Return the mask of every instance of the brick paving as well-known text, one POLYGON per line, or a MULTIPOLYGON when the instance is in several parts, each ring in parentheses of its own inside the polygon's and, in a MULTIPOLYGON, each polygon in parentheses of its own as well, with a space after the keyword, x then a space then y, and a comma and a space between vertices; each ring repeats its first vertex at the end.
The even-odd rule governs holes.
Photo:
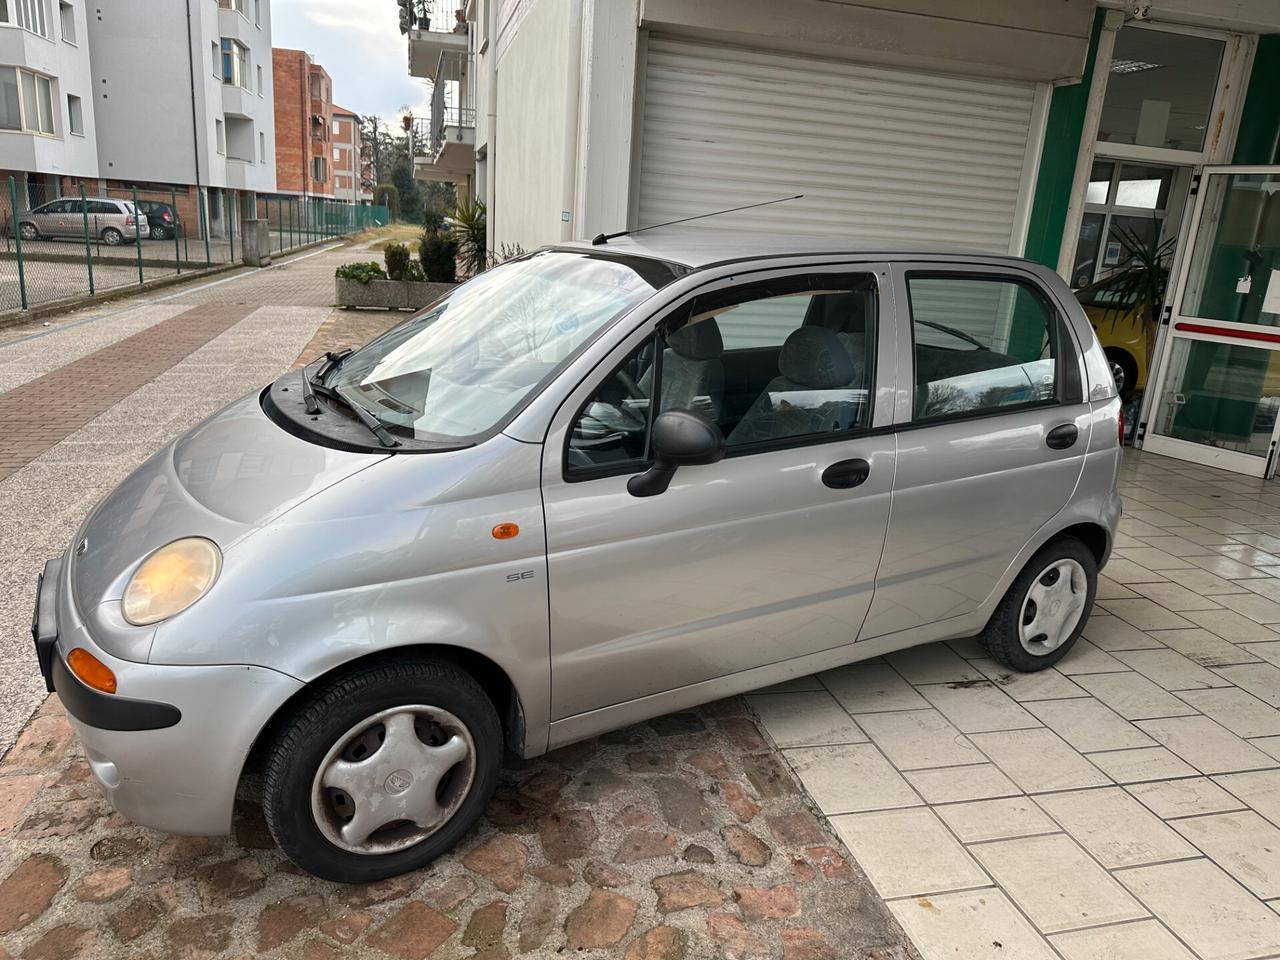
POLYGON ((4 479, 103 412, 248 315, 250 309, 239 305, 212 304, 194 307, 135 334, 0 395, 0 480, 4 479))
POLYGON ((128 824, 102 802, 56 699, 50 699, 0 766, 0 956, 165 958, 258 956, 323 960, 342 956, 434 960, 577 956, 585 959, 666 960, 719 957, 741 960, 906 960, 918 957, 863 874, 811 807, 738 698, 650 721, 525 762, 510 760, 484 819, 454 851, 417 873, 367 886, 340 886, 301 875, 276 851, 258 810, 243 802, 232 838, 170 837, 128 824))

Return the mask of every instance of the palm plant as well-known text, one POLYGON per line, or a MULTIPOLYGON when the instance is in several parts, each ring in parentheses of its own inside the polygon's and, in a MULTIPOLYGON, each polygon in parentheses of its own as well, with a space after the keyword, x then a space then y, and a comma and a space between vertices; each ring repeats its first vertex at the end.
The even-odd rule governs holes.
POLYGON ((1114 325, 1121 316, 1133 314, 1141 320, 1146 336, 1147 361, 1149 366, 1170 275, 1170 264, 1177 238, 1160 241, 1158 225, 1151 232, 1150 239, 1129 227, 1113 224, 1112 231, 1129 255, 1128 259, 1110 274, 1078 292, 1104 302, 1106 314, 1114 325))
POLYGON ((489 254, 487 244, 487 220, 485 203, 479 200, 463 196, 457 202, 452 220, 453 233, 457 241, 459 260, 464 272, 469 276, 475 276, 489 267, 489 254))

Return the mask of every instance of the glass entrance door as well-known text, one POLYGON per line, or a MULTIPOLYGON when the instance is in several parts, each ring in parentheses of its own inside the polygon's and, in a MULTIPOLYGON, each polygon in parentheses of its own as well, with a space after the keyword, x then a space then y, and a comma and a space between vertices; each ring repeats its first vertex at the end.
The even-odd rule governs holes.
POLYGON ((1280 432, 1280 246, 1280 166, 1248 167, 1205 167, 1190 236, 1190 254, 1184 257, 1173 284, 1172 317, 1155 385, 1154 406, 1144 450, 1267 478, 1275 473, 1280 432))

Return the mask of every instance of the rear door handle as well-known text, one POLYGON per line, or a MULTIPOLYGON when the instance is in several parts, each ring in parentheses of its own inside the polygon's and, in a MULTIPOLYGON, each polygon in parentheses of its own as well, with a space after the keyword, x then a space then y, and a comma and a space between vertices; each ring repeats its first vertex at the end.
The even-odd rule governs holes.
POLYGON ((1078 428, 1073 424, 1063 424, 1050 430, 1046 437, 1046 445, 1052 449, 1067 449, 1074 445, 1079 435, 1078 428))
POLYGON ((871 468, 868 461, 861 459, 851 459, 834 463, 825 469, 821 478, 823 483, 827 486, 834 489, 849 489, 860 485, 868 478, 871 468))

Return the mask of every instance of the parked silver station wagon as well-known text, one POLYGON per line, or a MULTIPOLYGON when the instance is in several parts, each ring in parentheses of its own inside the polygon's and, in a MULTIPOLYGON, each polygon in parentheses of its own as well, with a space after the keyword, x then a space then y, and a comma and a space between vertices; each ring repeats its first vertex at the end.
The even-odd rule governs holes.
POLYGON ((42 670, 74 721, 95 777, 118 810, 139 823, 173 833, 226 834, 243 772, 260 769, 265 818, 278 844, 301 868, 334 881, 368 881, 420 867, 457 842, 481 814, 495 787, 504 746, 525 758, 669 711, 932 641, 977 636, 998 662, 1022 672, 1046 668, 1068 652, 1085 623, 1118 520, 1119 403, 1104 354, 1068 287, 1046 268, 996 255, 848 249, 833 241, 732 244, 668 230, 645 238, 547 248, 490 270, 354 353, 331 354, 226 408, 152 457, 92 511, 67 551, 44 570, 33 629, 42 670))

